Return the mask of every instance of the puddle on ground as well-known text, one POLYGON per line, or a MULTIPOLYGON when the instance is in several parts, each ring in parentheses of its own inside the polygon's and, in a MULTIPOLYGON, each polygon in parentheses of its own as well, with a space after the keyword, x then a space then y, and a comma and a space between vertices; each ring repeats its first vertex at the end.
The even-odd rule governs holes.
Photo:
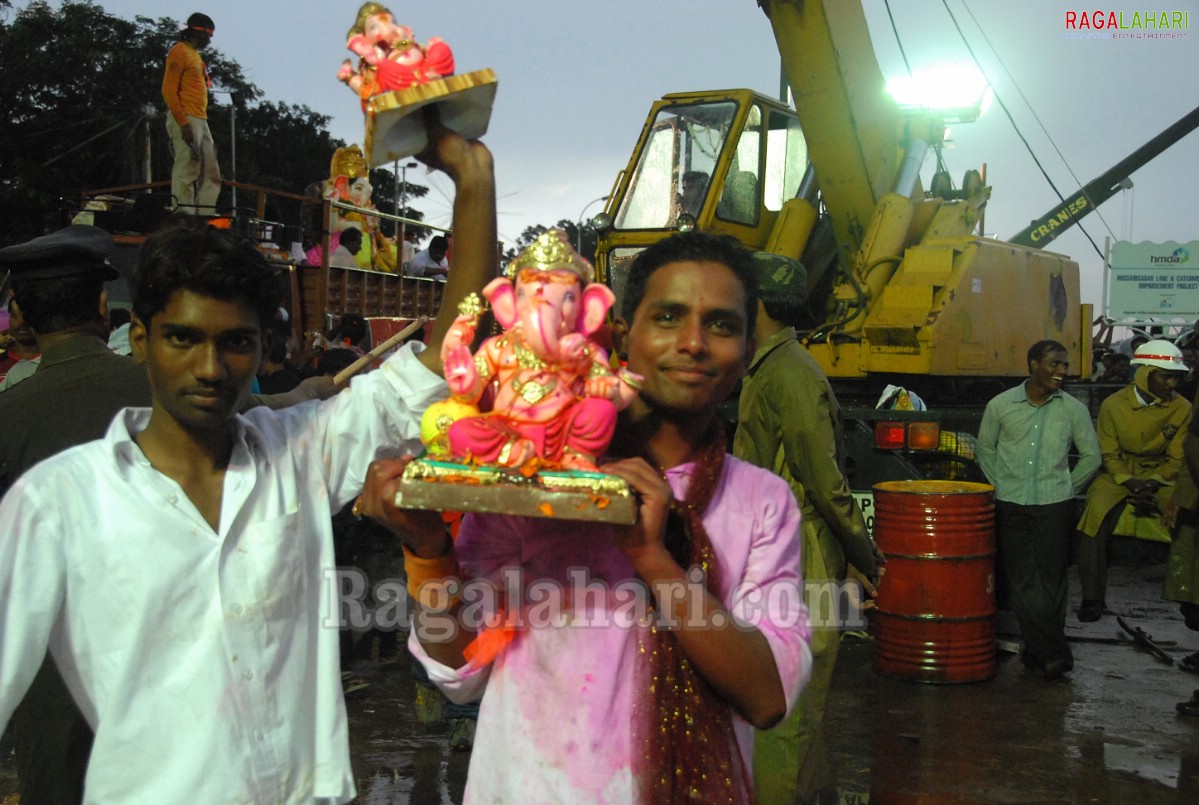
POLYGON ((1104 766, 1110 772, 1123 772, 1148 780, 1160 783, 1172 788, 1178 788, 1179 777, 1181 768, 1181 757, 1170 757, 1152 756, 1139 748, 1109 743, 1103 743, 1104 766))

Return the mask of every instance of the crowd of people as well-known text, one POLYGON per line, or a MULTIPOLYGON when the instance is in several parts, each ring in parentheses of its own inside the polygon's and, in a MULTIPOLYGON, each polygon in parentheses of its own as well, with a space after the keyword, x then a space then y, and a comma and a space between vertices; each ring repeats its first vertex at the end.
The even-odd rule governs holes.
MULTIPOLYGON (((1179 394, 1176 387, 1193 373, 1179 344, 1165 339, 1136 338, 1121 387, 1102 401, 1095 428, 1086 405, 1061 389, 1070 366, 1066 347, 1055 341, 1038 341, 1028 351, 1029 379, 989 401, 980 427, 977 455, 981 469, 995 488, 998 546, 1023 640, 1021 658, 1028 670, 1054 680, 1072 670, 1073 658, 1064 630, 1067 613, 1067 569, 1076 560, 1083 596, 1076 616, 1080 622, 1098 622, 1106 613, 1107 559, 1113 535, 1171 542, 1171 558, 1163 596, 1179 603, 1188 627, 1199 630, 1199 596, 1194 587, 1196 495, 1193 479, 1199 471, 1199 426, 1192 399, 1179 394)), ((1184 669, 1199 672, 1199 651, 1182 662, 1184 669)))
MULTIPOLYGON (((319 349, 296 342, 266 265, 252 248, 201 223, 175 225, 149 238, 138 262, 131 315, 107 310, 108 233, 83 224, 0 251, 0 266, 12 273, 7 370, 28 363, 29 373, 0 397, 0 599, 3 604, 0 722, 12 720, 22 786, 31 801, 61 802, 207 791, 217 798, 282 786, 288 801, 351 797, 342 694, 359 686, 340 674, 338 660, 356 649, 313 625, 330 605, 312 568, 382 563, 407 577, 420 622, 461 615, 462 600, 424 597, 421 583, 472 582, 518 566, 532 578, 566 583, 577 565, 611 584, 636 579, 681 628, 529 630, 487 663, 467 658, 475 630, 412 629, 409 645, 426 710, 435 685, 451 699, 455 719, 470 724, 455 746, 474 749, 469 794, 570 801, 676 801, 684 790, 707 801, 835 802, 835 785, 821 723, 841 636, 821 585, 855 579, 872 596, 882 563, 845 479, 841 411, 831 387, 789 326, 806 300, 804 266, 696 232, 669 238, 637 257, 612 334, 613 348, 644 381, 637 403, 623 413, 605 470, 624 477, 641 495, 640 520, 632 529, 591 528, 583 553, 563 555, 554 522, 471 514, 451 540, 441 517, 394 508, 394 483, 409 459, 381 459, 384 450, 416 452, 420 412, 442 392, 437 344, 451 317, 441 317, 427 349, 408 347, 341 393, 330 378, 364 354, 369 338, 363 317, 347 313, 319 349), (751 611, 747 589, 800 588, 816 622, 789 622, 778 609, 751 611), (223 700, 230 718, 178 736, 182 702, 196 696, 223 700), (129 761, 124 746, 151 738, 170 749, 171 761, 153 769, 129 761), (729 455, 716 406, 742 383, 738 424, 729 455), (686 592, 694 565, 708 567, 701 596, 686 592), (663 747, 660 730, 699 737, 663 747), (546 713, 576 711, 569 730, 546 713), (579 757, 568 748, 585 739, 593 751, 579 757), (225 566, 230 550, 249 558, 225 566)), ((1042 340, 1028 349, 1028 380, 990 401, 979 432, 978 463, 996 490, 998 539, 1029 671, 1057 679, 1074 665, 1064 628, 1072 543, 1084 587, 1079 621, 1103 618, 1107 541, 1152 523, 1174 535, 1165 597, 1179 602, 1187 626, 1199 630, 1198 437, 1191 404, 1176 391, 1189 372, 1183 345, 1142 338, 1129 361, 1134 373, 1100 408, 1097 433, 1085 405, 1061 390, 1070 362, 1064 345, 1042 340)), ((494 181, 487 151, 446 132, 426 158, 457 181, 456 215, 469 215, 446 305, 495 276, 494 181)), ((399 657, 393 633, 380 639, 379 656, 399 657)), ((1182 666, 1199 672, 1199 651, 1182 666)))
MULTIPOLYGON (((752 355, 761 268, 735 241, 692 233, 669 239, 638 258, 614 332, 616 348, 644 381, 638 401, 623 414, 604 470, 623 477, 639 494, 638 522, 629 527, 591 526, 578 556, 562 552, 560 523, 468 514, 455 541, 439 513, 397 511, 391 486, 405 461, 381 457, 419 451, 420 414, 445 392, 439 346, 454 317, 440 314, 426 345, 408 345, 342 389, 323 373, 301 381, 273 270, 252 244, 184 215, 143 243, 134 275, 126 357, 110 349, 108 233, 80 224, 0 251, 0 265, 12 276, 12 309, 27 324, 40 365, 26 380, 0 395, 0 636, 0 727, 13 725, 24 801, 349 801, 353 796, 338 633, 328 573, 339 561, 334 514, 370 515, 394 534, 417 609, 408 647, 430 681, 456 700, 481 698, 467 795, 538 801, 744 802, 753 795, 753 730, 771 728, 792 711, 811 669, 808 626, 801 601, 800 507, 791 489, 775 474, 729 455, 717 406, 739 385, 752 355), (449 639, 420 624, 460 615, 460 602, 437 602, 422 581, 479 580, 504 567, 520 567, 529 581, 566 580, 581 565, 612 590, 635 584, 660 621, 622 623, 611 599, 595 599, 592 625, 530 628, 488 664, 462 655, 472 631, 465 618, 449 639)), ((422 160, 455 182, 456 269, 447 279, 443 308, 449 311, 496 276, 494 171, 486 147, 440 129, 422 160)), ((325 355, 361 353, 365 334, 361 317, 345 316, 325 355)), ((854 559, 870 573, 874 556, 867 549, 854 559)))
MULTIPOLYGON (((324 344, 301 344, 281 311, 276 277, 258 249, 192 216, 215 202, 202 51, 216 30, 211 18, 195 13, 169 58, 163 89, 175 152, 179 220, 149 237, 140 252, 126 321, 108 309, 110 235, 79 224, 0 251, 12 285, 0 404, 0 729, 12 725, 24 802, 348 802, 354 796, 341 660, 355 649, 339 632, 331 569, 354 563, 404 575, 415 607, 407 646, 426 697, 434 685, 470 720, 468 802, 837 802, 823 722, 844 613, 827 611, 848 579, 872 597, 883 562, 846 481, 841 409, 832 388, 791 327, 807 299, 804 266, 783 256, 753 254, 729 238, 691 232, 662 239, 633 260, 611 333, 613 348, 638 382, 638 396, 621 414, 602 469, 625 480, 637 495, 636 523, 618 526, 472 513, 460 521, 396 506, 398 479, 418 451, 423 412, 447 394, 440 348, 460 303, 496 277, 495 170, 487 147, 435 126, 421 160, 454 183, 454 272, 441 235, 419 253, 404 239, 405 273, 446 281, 441 311, 425 344, 414 342, 343 384, 332 378, 364 354, 369 335, 363 317, 347 313, 324 344), (508 610, 501 640, 471 617, 467 590, 511 588, 515 570, 519 611, 545 583, 570 591, 582 572, 587 588, 560 621, 537 625, 508 610), (718 407, 739 388, 738 422, 731 443, 718 407), (628 594, 645 617, 625 619, 628 594)), ((1194 388, 1194 343, 1147 338, 1132 347, 1127 369, 1105 359, 1105 376, 1125 386, 1102 402, 1096 431, 1086 406, 1061 390, 1071 357, 1058 341, 1039 341, 1027 350, 1028 379, 988 403, 978 436, 977 461, 995 490, 998 541, 1023 639, 1021 659, 1030 672, 1055 680, 1074 666, 1066 634, 1068 565, 1075 550, 1084 587, 1079 621, 1104 617, 1107 542, 1150 521, 1173 536, 1165 594, 1199 631, 1199 422, 1178 388, 1194 388)), ((351 259, 363 242, 353 227, 340 232, 330 258, 351 259)), ((399 656, 393 632, 378 651, 399 656)), ((1199 673, 1199 651, 1183 664, 1199 673)), ((708 176, 688 176, 698 193, 708 176)))

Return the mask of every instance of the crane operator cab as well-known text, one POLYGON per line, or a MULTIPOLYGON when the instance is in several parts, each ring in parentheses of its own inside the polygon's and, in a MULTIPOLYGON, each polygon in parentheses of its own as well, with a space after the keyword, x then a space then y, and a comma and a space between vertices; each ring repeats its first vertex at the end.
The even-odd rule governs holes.
POLYGON ((746 89, 711 92, 670 94, 654 105, 629 164, 621 173, 606 210, 591 220, 602 240, 596 267, 620 298, 629 263, 639 251, 672 233, 697 229, 710 233, 731 235, 751 249, 764 249, 785 202, 796 197, 808 166, 807 148, 796 112, 779 103, 746 89))

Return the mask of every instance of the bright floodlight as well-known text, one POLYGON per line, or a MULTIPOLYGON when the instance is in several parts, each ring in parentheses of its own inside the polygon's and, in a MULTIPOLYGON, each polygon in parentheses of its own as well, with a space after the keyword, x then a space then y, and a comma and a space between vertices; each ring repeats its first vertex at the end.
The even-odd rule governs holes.
POLYGON ((977 119, 989 106, 993 94, 984 77, 971 64, 940 67, 918 72, 911 76, 896 77, 888 81, 887 90, 904 112, 936 115, 948 122, 970 122, 977 119))

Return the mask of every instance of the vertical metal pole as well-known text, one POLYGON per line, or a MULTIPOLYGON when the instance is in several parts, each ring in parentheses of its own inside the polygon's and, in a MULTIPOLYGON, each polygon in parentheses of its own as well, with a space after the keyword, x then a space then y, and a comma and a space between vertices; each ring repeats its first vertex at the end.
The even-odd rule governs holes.
POLYGON ((1104 318, 1108 317, 1109 304, 1108 295, 1108 288, 1109 276, 1111 268, 1111 241, 1110 236, 1105 236, 1104 255, 1102 282, 1101 305, 1101 314, 1104 318))
POLYGON ((144 162, 144 178, 146 186, 145 193, 153 192, 150 186, 152 182, 152 155, 151 124, 152 118, 148 116, 144 121, 145 137, 144 162))
POLYGON ((393 189, 393 211, 396 216, 400 216, 400 168, 398 159, 393 162, 393 178, 396 183, 393 189))
MULTIPOLYGON (((401 216, 401 209, 406 208, 406 177, 407 163, 405 163, 402 168, 399 168, 401 178, 399 187, 397 189, 397 201, 395 214, 399 217, 401 216)), ((405 267, 403 263, 404 246, 406 241, 406 221, 400 220, 400 236, 397 246, 398 251, 397 259, 400 263, 400 273, 403 274, 405 267)), ((395 164, 399 166, 398 159, 395 164)))
POLYGON ((231 92, 230 95, 231 148, 231 180, 234 184, 231 189, 232 193, 232 205, 234 217, 237 215, 236 160, 236 112, 235 95, 231 92))

